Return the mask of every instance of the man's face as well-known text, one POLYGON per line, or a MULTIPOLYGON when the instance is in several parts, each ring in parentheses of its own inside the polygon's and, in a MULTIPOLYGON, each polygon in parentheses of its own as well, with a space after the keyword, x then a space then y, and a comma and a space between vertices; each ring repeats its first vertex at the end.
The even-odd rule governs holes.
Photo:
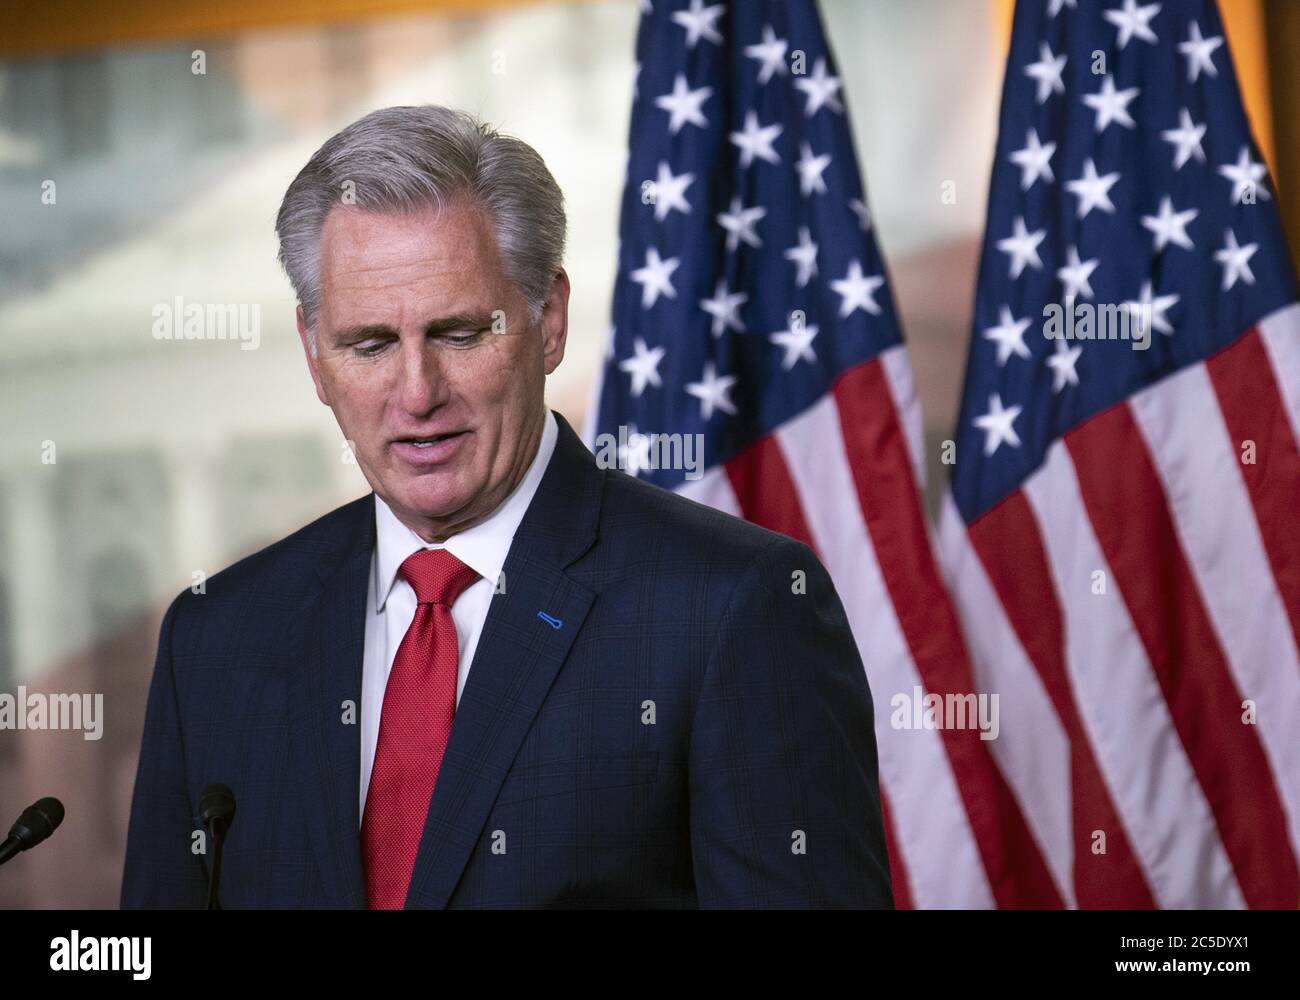
MULTIPOLYGON (((530 324, 526 302, 505 275, 488 217, 464 199, 413 213, 366 212, 350 206, 335 206, 323 227, 320 249, 320 306, 316 322, 317 357, 307 356, 320 400, 330 406, 370 485, 403 522, 428 541, 441 540, 478 522, 491 513, 521 480, 539 442, 545 416, 544 380, 562 359, 567 329, 568 278, 559 271, 540 321, 530 324)), ((298 328, 307 349, 307 332, 299 306, 298 328)))

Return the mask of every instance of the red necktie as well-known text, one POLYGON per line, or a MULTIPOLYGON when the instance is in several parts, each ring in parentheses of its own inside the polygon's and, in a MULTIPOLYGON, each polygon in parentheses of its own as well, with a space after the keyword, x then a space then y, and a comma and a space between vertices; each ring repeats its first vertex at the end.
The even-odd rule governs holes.
POLYGON ((424 549, 408 557, 398 570, 415 591, 419 605, 397 652, 386 684, 377 746, 367 793, 361 833, 369 909, 401 909, 404 903, 425 821, 455 713, 458 643, 450 605, 479 575, 445 549, 424 549))

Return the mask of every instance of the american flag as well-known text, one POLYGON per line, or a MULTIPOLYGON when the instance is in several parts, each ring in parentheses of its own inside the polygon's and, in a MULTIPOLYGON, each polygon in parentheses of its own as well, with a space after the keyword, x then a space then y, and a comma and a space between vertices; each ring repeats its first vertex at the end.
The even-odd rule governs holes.
POLYGON ((667 488, 799 539, 812 546, 831 573, 856 637, 874 697, 884 815, 896 906, 962 906, 993 898, 1005 904, 1051 900, 1050 884, 1026 881, 1012 863, 1031 838, 989 749, 975 729, 893 728, 895 697, 973 692, 974 680, 956 616, 936 565, 919 491, 923 470, 920 416, 885 268, 874 239, 846 116, 844 89, 812 1, 717 3, 643 2, 611 336, 587 438, 595 448, 598 434, 619 438, 628 469, 667 488), (652 468, 646 434, 702 434, 707 467, 697 480, 680 468, 652 468))
MULTIPOLYGON (((941 555, 972 651, 978 687, 1001 695, 1001 732, 992 749, 1032 837, 1013 857, 1023 876, 1064 905, 1084 907, 1296 907, 1300 900, 1300 535, 1296 531, 1300 477, 1300 306, 1272 189, 1246 119, 1217 7, 1211 0, 1019 0, 1007 66, 952 485, 941 520, 941 555), (1051 304, 1138 320, 1127 340, 1048 337, 1051 304)), ((974 879, 968 887, 972 904, 999 898, 997 888, 974 879)))

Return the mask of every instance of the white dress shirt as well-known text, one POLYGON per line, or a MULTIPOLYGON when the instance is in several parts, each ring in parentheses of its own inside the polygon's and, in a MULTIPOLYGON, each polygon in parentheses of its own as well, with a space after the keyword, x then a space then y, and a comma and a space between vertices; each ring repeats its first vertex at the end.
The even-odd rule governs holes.
POLYGON ((397 572, 406 558, 420 549, 445 548, 480 575, 453 603, 452 616, 457 633, 458 653, 456 700, 458 705, 493 594, 515 534, 547 468, 557 440, 558 426, 548 407, 538 450, 519 485, 486 519, 440 543, 427 543, 401 522, 382 499, 375 494, 376 544, 371 563, 371 584, 367 590, 361 706, 361 748, 360 815, 364 815, 365 801, 379 735, 383 699, 389 674, 399 646, 414 617, 417 605, 415 591, 397 572))

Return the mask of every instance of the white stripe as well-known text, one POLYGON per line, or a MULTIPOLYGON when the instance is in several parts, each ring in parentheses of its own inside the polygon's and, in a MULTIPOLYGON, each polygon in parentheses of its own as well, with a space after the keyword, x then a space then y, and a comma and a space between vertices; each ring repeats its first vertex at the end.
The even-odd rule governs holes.
POLYGON ((1293 304, 1271 314, 1258 324, 1261 338, 1273 368, 1293 433, 1300 443, 1300 304, 1293 304))
POLYGON ((1182 745, 1161 690, 1084 508, 1076 471, 1062 441, 1050 446, 1044 465, 1027 480, 1023 488, 1038 522, 1064 618, 1067 666, 1084 726, 1113 800, 1161 907, 1244 907, 1244 901, 1210 809, 1182 745), (1094 594, 1094 577, 1103 573, 1107 592, 1094 594))
POLYGON ((922 684, 876 560, 876 554, 862 516, 833 397, 828 396, 778 430, 775 436, 792 476, 817 552, 831 575, 854 634, 873 694, 882 783, 888 796, 916 907, 992 907, 995 900, 938 730, 895 730, 890 726, 891 700, 898 693, 911 698, 915 687, 922 684))
POLYGON ((939 544, 941 561, 969 647, 977 690, 998 693, 1002 732, 990 745, 994 757, 1039 845, 1067 906, 1076 906, 1074 879, 1074 843, 1071 784, 1071 751, 1070 742, 1038 673, 1026 653, 970 541, 969 535, 950 493, 945 493, 940 516, 939 544))
POLYGON ((910 358, 905 344, 899 344, 882 352, 878 356, 890 387, 895 409, 903 428, 918 488, 924 491, 926 483, 926 469, 924 459, 923 430, 921 408, 916 393, 910 358))
POLYGON ((1239 452, 1231 438, 1205 364, 1196 364, 1136 394, 1129 402, 1168 497, 1178 538, 1192 568, 1205 606, 1225 651, 1238 692, 1258 705, 1258 732, 1287 812, 1292 847, 1300 857, 1300 698, 1300 659, 1239 463, 1239 452))
POLYGON ((737 497, 723 468, 719 466, 706 470, 699 480, 685 480, 675 488, 674 492, 693 500, 738 517, 743 517, 737 497))

